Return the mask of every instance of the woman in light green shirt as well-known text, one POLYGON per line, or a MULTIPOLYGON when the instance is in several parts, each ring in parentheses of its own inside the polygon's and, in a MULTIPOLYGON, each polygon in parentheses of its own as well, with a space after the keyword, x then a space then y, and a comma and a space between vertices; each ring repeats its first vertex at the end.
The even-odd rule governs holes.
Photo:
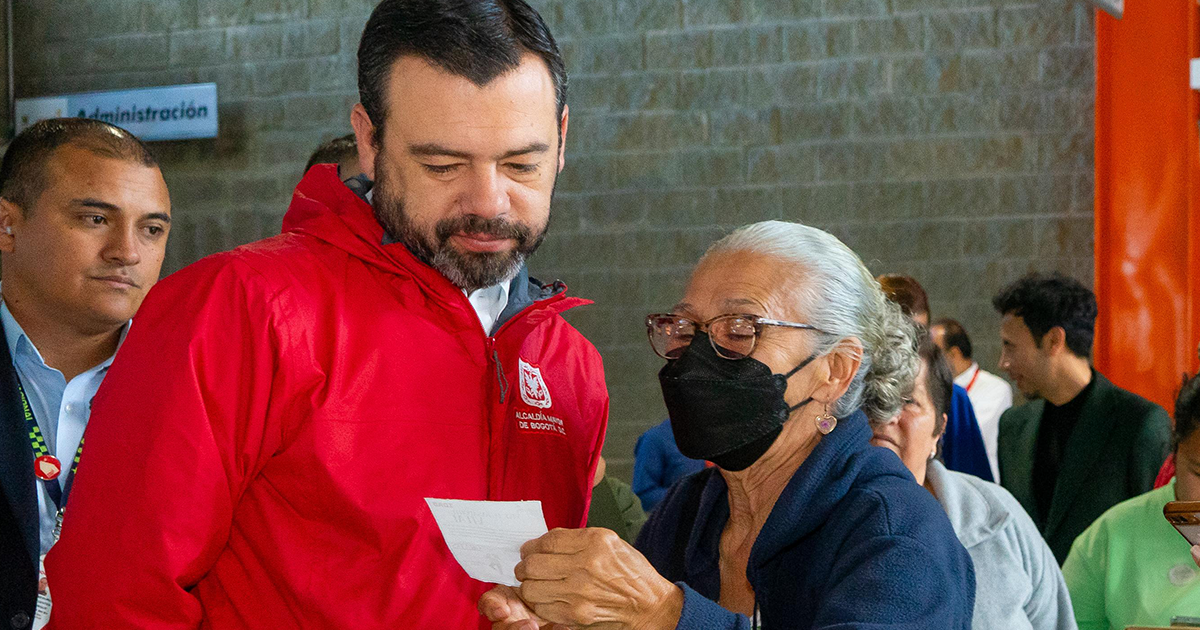
MULTIPOLYGON (((1123 630, 1129 626, 1168 626, 1174 618, 1200 617, 1200 573, 1188 543, 1163 517, 1163 506, 1173 500, 1200 500, 1200 430, 1200 378, 1192 377, 1183 387, 1176 401, 1174 440, 1176 459, 1176 477, 1165 486, 1120 503, 1106 512, 1074 541, 1063 570, 1080 630, 1123 630)), ((1097 466, 1122 465, 1118 462, 1097 462, 1097 466)))

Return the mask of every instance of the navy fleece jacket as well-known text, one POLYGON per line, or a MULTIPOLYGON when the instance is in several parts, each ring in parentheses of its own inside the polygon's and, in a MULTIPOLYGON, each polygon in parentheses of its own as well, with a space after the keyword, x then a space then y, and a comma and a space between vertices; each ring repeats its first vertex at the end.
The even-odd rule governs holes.
MULTIPOLYGON (((751 550, 747 575, 755 593, 763 627, 772 630, 799 629, 852 630, 970 630, 975 590, 974 567, 941 507, 929 492, 918 484, 892 451, 869 445, 870 430, 865 416, 860 411, 843 420, 822 440, 786 486, 751 550)), ((642 530, 636 545, 662 575, 683 587, 685 601, 678 630, 749 630, 749 619, 719 607, 718 542, 729 515, 726 483, 717 469, 705 469, 676 484, 642 530)))

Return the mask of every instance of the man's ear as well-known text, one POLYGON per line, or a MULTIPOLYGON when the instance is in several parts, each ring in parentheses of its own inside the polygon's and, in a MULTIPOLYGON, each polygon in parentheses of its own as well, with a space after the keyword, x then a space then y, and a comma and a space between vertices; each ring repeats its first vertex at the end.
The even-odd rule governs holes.
POLYGON ((1059 326, 1054 326, 1043 337, 1041 347, 1050 355, 1055 355, 1065 351, 1069 351, 1066 344, 1065 337, 1065 330, 1059 326))
POLYGON ((15 234, 24 219, 24 214, 21 208, 8 199, 0 198, 0 252, 10 253, 14 251, 15 243, 15 234))
POLYGON ((351 122, 356 138, 359 166, 364 175, 373 181, 375 180, 375 161, 378 150, 376 143, 376 128, 362 104, 358 103, 352 108, 351 122))
POLYGON ((565 149, 567 134, 569 124, 569 106, 564 104, 563 113, 560 122, 560 132, 557 170, 560 174, 565 166, 565 149))

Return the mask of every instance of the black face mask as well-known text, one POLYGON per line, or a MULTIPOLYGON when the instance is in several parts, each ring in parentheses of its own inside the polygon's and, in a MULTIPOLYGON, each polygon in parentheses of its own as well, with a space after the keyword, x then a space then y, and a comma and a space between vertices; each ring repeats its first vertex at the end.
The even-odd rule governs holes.
POLYGON ((816 358, 815 353, 786 374, 773 374, 768 366, 752 358, 729 360, 717 355, 706 334, 698 332, 679 358, 668 362, 659 372, 659 379, 676 443, 682 454, 690 458, 708 460, 725 470, 738 471, 749 467, 768 450, 780 433, 791 412, 811 401, 810 397, 789 408, 784 398, 788 379, 816 358))

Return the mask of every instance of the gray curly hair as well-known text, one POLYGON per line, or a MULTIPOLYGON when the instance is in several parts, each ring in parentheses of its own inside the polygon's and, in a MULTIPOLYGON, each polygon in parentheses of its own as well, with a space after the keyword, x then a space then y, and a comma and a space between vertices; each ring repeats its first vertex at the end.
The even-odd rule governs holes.
POLYGON ((900 308, 886 299, 877 282, 856 254, 834 236, 822 230, 801 224, 781 221, 766 221, 742 227, 713 244, 701 260, 715 255, 744 251, 775 257, 792 266, 799 284, 794 289, 798 310, 806 314, 807 322, 823 331, 815 351, 819 354, 831 352, 854 352, 853 347, 842 342, 851 337, 859 339, 863 348, 860 366, 847 391, 836 403, 832 411, 838 417, 845 417, 860 407, 872 421, 886 421, 897 413, 911 390, 919 368, 915 325, 901 313, 900 308))

